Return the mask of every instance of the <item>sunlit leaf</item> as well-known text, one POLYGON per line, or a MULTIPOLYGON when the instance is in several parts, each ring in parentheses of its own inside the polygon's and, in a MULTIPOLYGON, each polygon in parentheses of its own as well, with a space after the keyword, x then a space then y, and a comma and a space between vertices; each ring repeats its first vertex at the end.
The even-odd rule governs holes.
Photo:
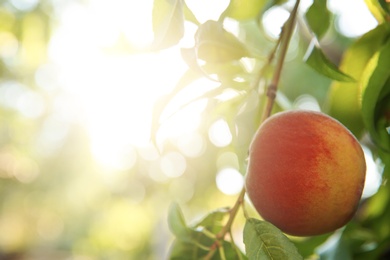
POLYGON ((206 228, 210 231, 215 233, 219 232, 221 227, 222 227, 222 220, 227 216, 229 212, 228 208, 222 208, 216 210, 209 213, 200 221, 194 225, 195 229, 197 227, 202 227, 206 228))
POLYGON ((178 204, 176 203, 172 203, 169 208, 168 217, 168 224, 171 231, 177 238, 185 240, 188 240, 190 234, 189 229, 186 225, 186 223, 182 212, 178 204))
POLYGON ((313 44, 309 48, 307 53, 305 57, 305 62, 315 70, 319 73, 331 79, 339 81, 351 82, 355 80, 348 75, 338 69, 337 66, 332 63, 325 55, 319 47, 318 47, 313 44))
POLYGON ((181 54, 183 59, 186 63, 190 69, 191 69, 195 72, 198 72, 200 76, 201 75, 213 81, 217 81, 217 79, 216 79, 211 76, 210 76, 208 71, 204 69, 204 66, 201 66, 197 57, 197 52, 195 47, 191 48, 182 48, 181 50, 181 54))
POLYGON ((389 104, 390 100, 390 42, 389 40, 386 45, 385 45, 372 57, 367 65, 362 77, 362 82, 361 82, 363 91, 362 102, 363 121, 371 136, 378 146, 390 152, 390 136, 387 132, 386 127, 390 125, 390 120, 389 116, 390 112, 390 108, 389 104))
POLYGON ((326 32, 330 25, 331 19, 331 14, 329 10, 327 8, 327 1, 325 0, 314 0, 313 3, 308 10, 305 15, 307 21, 311 29, 318 39, 322 38, 326 32))
POLYGON ((262 259, 260 260, 269 259, 303 259, 292 242, 278 229, 270 223, 265 221, 262 221, 252 218, 247 220, 244 229, 244 242, 248 258, 251 260, 262 259))
POLYGON ((182 0, 154 0, 153 9, 153 23, 154 41, 152 45, 152 49, 162 49, 170 47, 173 45, 177 44, 184 34, 184 20, 183 7, 182 0))
POLYGON ((196 42, 196 46, 197 57, 207 62, 217 63, 222 62, 226 62, 234 60, 238 60, 243 57, 248 57, 250 55, 244 44, 239 41, 234 35, 224 29, 222 24, 218 22, 210 20, 201 25, 198 30, 195 38, 196 42))
POLYGON ((335 81, 331 86, 327 102, 327 113, 339 120, 346 126, 359 138, 363 131, 364 126, 361 111, 361 102, 360 79, 367 64, 370 59, 379 48, 383 45, 385 40, 390 33, 390 29, 386 24, 382 24, 364 35, 353 44, 350 47, 345 53, 340 65, 340 69, 355 79, 356 79, 356 82, 341 82, 335 81))
POLYGON ((254 19, 259 16, 260 13, 264 7, 267 2, 266 0, 231 0, 229 5, 224 13, 225 16, 241 21, 244 20, 254 19))
POLYGON ((384 8, 386 4, 387 3, 382 3, 385 1, 379 0, 365 0, 365 2, 368 8, 373 15, 379 23, 382 23, 386 21, 390 17, 389 13, 386 13, 386 9, 388 9, 389 8, 384 8))
POLYGON ((200 23, 197 19, 196 17, 191 10, 192 9, 189 9, 185 1, 181 2, 183 3, 184 11, 183 9, 185 20, 186 20, 195 24, 196 25, 200 25, 200 23))
POLYGON ((153 110, 153 115, 151 131, 151 139, 155 142, 155 138, 158 130, 160 126, 160 122, 161 116, 164 111, 166 107, 173 99, 177 94, 191 83, 198 79, 203 75, 198 72, 190 69, 189 69, 182 75, 175 87, 170 93, 166 95, 161 97, 155 104, 153 110))

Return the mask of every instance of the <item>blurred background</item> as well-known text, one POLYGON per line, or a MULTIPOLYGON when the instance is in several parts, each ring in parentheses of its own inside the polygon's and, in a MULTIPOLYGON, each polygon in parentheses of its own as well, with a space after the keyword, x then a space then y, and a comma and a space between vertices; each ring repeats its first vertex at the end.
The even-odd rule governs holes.
MULTIPOLYGON (((152 0, 137 1, 133 0, 1 0, 0 5, 0 259, 164 259, 172 239, 166 223, 167 207, 174 200, 182 206, 188 223, 213 209, 232 205, 244 183, 245 159, 249 143, 257 126, 252 121, 256 111, 256 96, 251 97, 253 108, 232 120, 241 135, 231 133, 228 104, 224 111, 225 117, 210 117, 213 107, 208 99, 199 99, 165 120, 158 132, 157 148, 151 141, 153 106, 158 99, 172 90, 187 67, 180 54, 180 48, 193 46, 196 27, 186 22, 186 33, 178 46, 157 52, 146 51, 153 41, 152 18, 152 0)), ((282 95, 277 102, 281 108, 303 107, 319 111, 323 105, 331 82, 303 64, 302 59, 308 44, 305 35, 298 34, 292 40, 281 84, 282 95)), ((334 1, 329 1, 329 8, 334 14, 333 26, 322 42, 322 46, 332 60, 337 63, 346 47, 356 38, 377 25, 362 0, 334 1)), ((228 31, 259 48, 260 55, 266 57, 279 35, 281 26, 288 16, 288 12, 284 6, 271 8, 264 16, 260 30, 255 23, 229 21, 224 25, 228 31), (243 36, 242 28, 252 33, 243 36)), ((211 19, 217 20, 230 1, 188 0, 187 4, 201 23, 211 19)), ((203 78, 193 81, 190 91, 182 93, 170 109, 175 112, 187 100, 217 86, 216 82, 203 78)), ((371 171, 365 196, 375 194, 380 182, 377 166, 367 151, 371 171)), ((302 1, 302 13, 313 1, 302 1)), ((241 232, 237 227, 238 241, 241 232)))

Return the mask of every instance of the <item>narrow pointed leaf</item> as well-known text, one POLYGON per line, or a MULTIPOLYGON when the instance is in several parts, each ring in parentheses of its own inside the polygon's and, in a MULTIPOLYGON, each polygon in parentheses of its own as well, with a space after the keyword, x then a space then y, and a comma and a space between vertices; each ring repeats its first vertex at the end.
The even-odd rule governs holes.
POLYGON ((186 224, 183 214, 178 204, 173 202, 170 206, 168 214, 168 224, 171 231, 178 239, 187 240, 190 234, 190 231, 186 224))
POLYGON ((388 19, 390 19, 390 17, 389 13, 386 12, 386 10, 383 5, 384 4, 382 0, 365 0, 365 2, 368 8, 372 14, 376 19, 379 22, 377 23, 382 23, 386 21, 388 19))
POLYGON ((390 119, 388 115, 390 111, 390 69, 390 41, 388 41, 370 60, 363 74, 361 83, 363 91, 362 102, 362 111, 364 123, 375 143, 380 147, 390 152, 390 137, 387 133, 386 127, 388 127, 390 123, 390 119))
POLYGON ((200 22, 199 22, 194 14, 184 1, 183 2, 183 9, 185 20, 189 21, 190 22, 194 23, 194 24, 199 26, 200 24, 200 22))
POLYGON ((331 14, 327 7, 327 1, 325 0, 314 0, 312 5, 309 8, 305 15, 307 21, 310 28, 319 40, 320 39, 321 39, 329 28, 331 21, 331 14))
POLYGON ((215 210, 206 215, 202 220, 198 222, 195 226, 196 227, 202 226, 210 229, 211 228, 215 225, 220 225, 222 220, 229 214, 229 209, 227 208, 222 208, 215 210))
POLYGON ((328 97, 326 108, 326 112, 337 119, 350 129, 359 139, 363 133, 364 125, 361 112, 361 91, 360 80, 367 64, 371 58, 384 44, 386 39, 390 33, 390 28, 385 23, 366 33, 353 44, 346 51, 341 62, 340 67, 344 72, 356 79, 356 82, 342 82, 336 81, 332 83, 328 97))
POLYGON ((356 81, 348 75, 338 69, 338 67, 331 62, 325 55, 322 51, 321 49, 314 45, 312 45, 309 49, 307 55, 306 53, 305 61, 307 64, 319 73, 329 78, 334 80, 347 82, 351 82, 356 81))
POLYGON ((247 220, 244 229, 244 242, 246 250, 247 255, 250 260, 279 259, 289 259, 293 260, 298 259, 303 259, 292 242, 277 228, 270 223, 265 221, 261 221, 253 218, 247 220))
POLYGON ((184 20, 183 7, 182 0, 154 0, 152 20, 154 36, 154 41, 152 45, 152 50, 157 50, 167 48, 172 46, 178 43, 184 34, 184 20))

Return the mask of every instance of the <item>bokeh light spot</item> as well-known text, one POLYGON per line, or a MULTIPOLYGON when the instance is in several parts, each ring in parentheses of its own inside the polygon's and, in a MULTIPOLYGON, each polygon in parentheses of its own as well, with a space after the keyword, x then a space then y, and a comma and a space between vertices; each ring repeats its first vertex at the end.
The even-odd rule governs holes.
POLYGON ((244 178, 238 170, 231 168, 226 168, 219 171, 216 177, 216 182, 218 189, 222 192, 227 195, 234 195, 239 193, 243 187, 244 185, 244 178))
POLYGON ((187 165, 185 157, 181 154, 177 152, 169 152, 161 158, 160 165, 162 171, 166 176, 171 178, 175 178, 180 176, 185 172, 187 165))
POLYGON ((274 39, 278 38, 281 32, 281 29, 283 25, 288 18, 289 16, 289 12, 283 8, 279 7, 273 7, 266 11, 263 16, 262 19, 265 31, 267 35, 274 39))
POLYGON ((179 149, 185 156, 194 158, 197 157, 201 156, 205 150, 206 146, 206 143, 203 137, 198 133, 194 133, 192 134, 188 133, 180 136, 177 140, 177 146, 179 149))
POLYGON ((210 141, 216 146, 219 147, 224 147, 230 144, 232 140, 232 135, 230 131, 229 127, 226 121, 222 119, 218 119, 220 120, 215 121, 210 127, 208 132, 210 141))
POLYGON ((321 110, 320 106, 318 102, 314 97, 310 95, 305 94, 300 96, 294 101, 293 107, 298 109, 315 111, 320 112, 321 110))
POLYGON ((375 162, 373 158, 372 153, 367 147, 363 146, 363 149, 365 157, 367 170, 366 173, 366 177, 362 198, 367 198, 375 194, 379 188, 381 184, 382 179, 381 174, 383 167, 379 163, 375 162))
POLYGON ((363 0, 345 0, 341 1, 337 0, 331 0, 328 5, 329 9, 333 12, 338 15, 336 22, 337 29, 343 34, 348 37, 357 37, 376 27, 378 23, 370 12, 363 0), (351 7, 353 6, 353 12, 351 8, 351 7))

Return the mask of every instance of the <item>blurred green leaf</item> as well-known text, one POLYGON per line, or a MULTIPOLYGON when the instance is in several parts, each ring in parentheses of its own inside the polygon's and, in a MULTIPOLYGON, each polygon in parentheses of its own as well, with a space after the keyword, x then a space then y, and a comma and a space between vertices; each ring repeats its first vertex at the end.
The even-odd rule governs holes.
POLYGON ((170 47, 178 43, 184 34, 184 23, 183 4, 183 0, 154 0, 152 18, 153 29, 154 35, 154 41, 152 44, 152 50, 156 50, 163 49, 170 47))
POLYGON ((194 23, 194 24, 199 26, 200 24, 200 23, 197 19, 196 17, 191 10, 192 9, 189 9, 185 1, 182 1, 184 9, 183 9, 185 20, 189 21, 190 22, 194 23))
POLYGON ((244 44, 239 41, 234 35, 224 29, 222 23, 217 22, 209 20, 200 26, 199 27, 195 37, 196 43, 196 49, 197 57, 207 62, 216 63, 227 62, 235 60, 238 60, 243 57, 249 57, 250 55, 244 44))
MULTIPOLYGON (((223 226, 222 220, 229 214, 229 210, 226 208, 221 208, 209 213, 201 220, 194 225, 189 229, 189 233, 187 233, 185 239, 177 238, 172 245, 170 252, 170 259, 200 259, 208 254, 212 248, 213 245, 216 241, 216 234, 220 231, 223 226)), ((222 253, 226 259, 245 259, 245 257, 242 253, 232 242, 222 241, 222 246, 215 251, 212 258, 216 260, 221 259, 222 253)), ((177 208, 176 207, 174 215, 180 215, 177 208)), ((177 216, 173 218, 179 218, 177 216)))
MULTIPOLYGON (((206 256, 210 252, 206 248, 202 248, 198 246, 194 243, 183 242, 181 241, 175 240, 170 250, 169 259, 174 260, 188 260, 201 259, 206 256)), ((217 249, 214 253, 211 259, 213 260, 228 259, 247 259, 245 255, 235 247, 232 243, 227 241, 223 241, 221 248, 217 249), (223 251, 224 258, 221 257, 221 251, 223 251)), ((215 242, 202 234, 198 232, 198 236, 196 239, 200 245, 200 243, 210 246, 215 242)))
POLYGON ((203 227, 217 235, 218 231, 219 232, 223 225, 222 221, 229 213, 229 209, 227 208, 222 208, 211 212, 204 217, 204 218, 194 225, 194 228, 201 227, 203 227))
POLYGON ((382 8, 386 13, 388 16, 390 13, 390 2, 386 0, 378 0, 380 5, 382 8))
POLYGON ((331 79, 339 81, 348 82, 353 82, 354 80, 353 78, 338 69, 337 66, 332 63, 325 55, 320 48, 312 44, 309 48, 307 53, 304 59, 307 64, 319 73, 331 79))
POLYGON ((308 258, 312 255, 316 248, 320 246, 322 244, 329 238, 330 234, 324 234, 326 235, 315 236, 297 240, 293 240, 294 245, 296 246, 298 251, 302 256, 304 259, 308 258))
POLYGON ((388 8, 389 3, 386 4, 386 1, 380 0, 365 0, 365 2, 368 8, 373 15, 380 24, 386 22, 386 20, 388 20, 390 16, 388 12, 388 8), (387 5, 387 9, 386 7, 387 5))
POLYGON ((340 66, 343 71, 357 80, 356 82, 335 82, 331 85, 325 110, 332 116, 339 120, 359 138, 362 134, 364 126, 361 111, 361 102, 360 79, 367 64, 370 59, 374 54, 384 43, 384 42, 390 33, 389 25, 383 24, 368 32, 356 41, 345 53, 340 66))
POLYGON ((223 15, 234 19, 240 21, 254 19, 259 16, 260 13, 264 7, 267 2, 267 0, 231 0, 229 5, 225 11, 223 15))
POLYGON ((186 225, 186 223, 182 212, 178 204, 176 203, 172 203, 169 208, 168 217, 168 224, 171 231, 178 239, 181 239, 187 241, 189 240, 189 236, 190 234, 189 229, 186 225))
POLYGON ((270 223, 265 221, 261 221, 253 218, 247 220, 244 229, 244 242, 248 258, 252 260, 259 259, 303 259, 292 242, 277 228, 270 223))
POLYGON ((318 252, 321 260, 352 260, 352 257, 350 248, 347 240, 343 237, 341 233, 335 233, 334 235, 329 238, 327 242, 322 245, 323 246, 319 248, 318 252))
POLYGON ((169 259, 173 260, 198 259, 206 255, 209 249, 207 248, 215 241, 206 236, 202 232, 196 231, 191 231, 192 237, 191 241, 187 241, 175 239, 171 247, 169 255, 169 259))
POLYGON ((390 108, 386 102, 389 102, 390 98, 390 41, 388 41, 370 60, 366 67, 362 77, 362 88, 363 92, 362 99, 362 111, 364 123, 375 143, 381 148, 390 152, 390 135, 387 133, 386 128, 390 122, 388 115, 390 108))
POLYGON ((307 21, 309 25, 309 26, 318 39, 321 39, 329 28, 331 21, 331 14, 327 7, 327 1, 325 0, 314 0, 312 5, 309 8, 305 15, 307 21))

